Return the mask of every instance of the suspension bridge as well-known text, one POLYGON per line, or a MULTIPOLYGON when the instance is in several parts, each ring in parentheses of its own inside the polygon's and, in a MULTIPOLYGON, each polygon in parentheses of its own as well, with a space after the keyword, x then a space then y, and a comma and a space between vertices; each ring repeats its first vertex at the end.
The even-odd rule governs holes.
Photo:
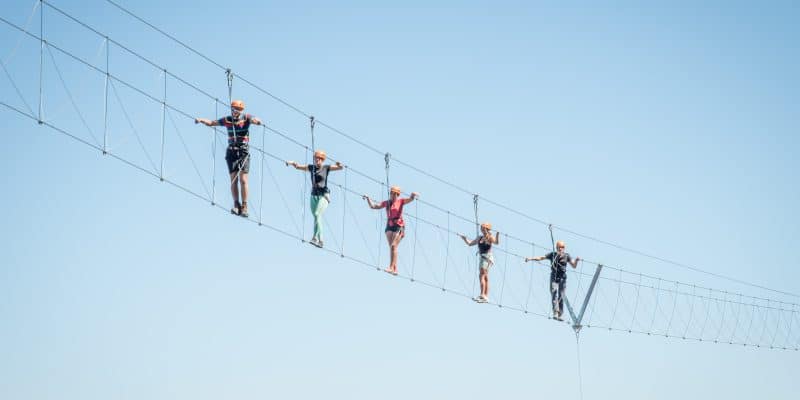
MULTIPOLYGON (((235 66, 226 66, 111 0, 105 0, 117 10, 170 43, 187 50, 219 74, 206 76, 203 82, 230 79, 228 87, 234 94, 246 89, 258 93, 304 121, 302 125, 288 118, 273 123, 270 118, 251 134, 253 213, 245 220, 291 240, 306 242, 309 236, 307 202, 310 189, 306 176, 284 168, 285 161, 299 158, 308 161, 320 129, 350 145, 349 152, 364 152, 383 166, 380 170, 347 163, 347 154, 335 154, 329 159, 345 163, 345 170, 332 176, 333 205, 324 218, 330 244, 320 250, 334 257, 344 258, 365 269, 382 270, 387 260, 382 214, 367 210, 361 198, 365 193, 383 199, 398 168, 412 171, 464 196, 459 210, 423 198, 405 211, 409 224, 402 248, 399 278, 468 300, 476 296, 477 257, 459 242, 457 234, 474 232, 482 219, 492 219, 502 232, 492 276, 493 291, 488 305, 545 321, 550 319, 549 265, 524 263, 527 256, 553 251, 553 236, 572 235, 712 279, 718 286, 681 281, 614 265, 613 260, 597 261, 589 253, 569 275, 567 324, 574 333, 592 329, 728 345, 788 351, 800 350, 800 310, 796 294, 741 280, 623 246, 553 224, 469 190, 340 129, 263 88, 252 79, 237 74, 235 66), (491 206, 539 227, 537 239, 502 229, 503 222, 484 210, 491 206), (723 288, 731 282, 766 295, 753 295, 723 288)), ((66 136, 107 158, 126 165, 228 214, 227 178, 222 162, 227 134, 220 129, 197 126, 192 122, 204 111, 216 119, 228 114, 229 96, 173 71, 118 38, 114 38, 49 1, 36 1, 25 23, 17 23, 7 16, 0 16, 4 36, 17 38, 2 60, 5 84, 0 103, 6 114, 30 121, 31 126, 66 136), (81 30, 90 40, 61 43, 58 30, 81 30), (20 81, 20 71, 39 68, 34 80, 20 81), (103 109, 102 118, 86 109, 103 109), (138 65, 133 74, 129 64, 138 65)))

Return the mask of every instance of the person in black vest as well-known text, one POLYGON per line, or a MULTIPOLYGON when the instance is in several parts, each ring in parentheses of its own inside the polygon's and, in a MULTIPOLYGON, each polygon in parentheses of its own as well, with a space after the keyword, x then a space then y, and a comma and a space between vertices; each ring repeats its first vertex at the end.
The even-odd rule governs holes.
POLYGON ((479 303, 484 303, 488 302, 489 284, 489 278, 488 273, 489 269, 494 263, 494 258, 491 249, 493 244, 499 244, 500 234, 498 231, 494 236, 491 233, 492 224, 485 222, 480 225, 481 231, 481 235, 471 241, 464 235, 458 234, 468 246, 473 246, 477 244, 479 249, 480 262, 479 267, 479 277, 481 294, 473 300, 479 303))
POLYGON ((563 298, 566 287, 566 278, 567 264, 571 265, 573 269, 577 267, 577 263, 581 260, 579 256, 574 259, 565 251, 566 246, 564 242, 560 240, 556 242, 556 252, 551 252, 543 256, 531 257, 526 257, 524 262, 533 261, 540 261, 547 259, 551 261, 550 289, 552 301, 553 313, 553 318, 563 322, 563 298))
POLYGON ((234 203, 230 213, 244 217, 248 217, 248 206, 247 202, 249 190, 248 179, 250 162, 249 145, 249 128, 251 124, 262 125, 262 121, 252 115, 243 113, 246 104, 241 100, 232 100, 231 105, 231 115, 215 120, 196 118, 195 123, 201 123, 209 127, 218 126, 225 126, 228 134, 228 147, 226 151, 226 160, 231 181, 231 191, 234 203))
POLYGON ((330 192, 327 186, 328 172, 341 170, 345 167, 338 161, 333 165, 323 164, 326 158, 326 153, 320 149, 314 152, 314 164, 301 165, 293 161, 286 161, 287 166, 291 165, 296 169, 310 172, 312 187, 310 202, 311 211, 314 218, 314 231, 310 244, 319 247, 323 247, 322 232, 323 221, 322 220, 322 215, 330 202, 330 192))

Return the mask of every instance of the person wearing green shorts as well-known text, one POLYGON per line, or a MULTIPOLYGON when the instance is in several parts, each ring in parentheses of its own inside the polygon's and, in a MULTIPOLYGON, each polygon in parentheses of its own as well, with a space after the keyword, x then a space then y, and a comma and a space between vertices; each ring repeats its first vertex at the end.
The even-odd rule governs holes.
POLYGON ((323 247, 322 231, 323 219, 322 221, 323 214, 330 202, 330 191, 327 186, 328 175, 330 171, 335 171, 342 170, 344 167, 338 160, 334 165, 324 164, 326 157, 326 153, 321 150, 314 151, 314 164, 302 165, 292 161, 286 161, 287 166, 291 165, 296 169, 305 171, 309 171, 311 179, 312 185, 310 204, 311 211, 314 218, 314 228, 313 235, 309 243, 319 248, 323 247))

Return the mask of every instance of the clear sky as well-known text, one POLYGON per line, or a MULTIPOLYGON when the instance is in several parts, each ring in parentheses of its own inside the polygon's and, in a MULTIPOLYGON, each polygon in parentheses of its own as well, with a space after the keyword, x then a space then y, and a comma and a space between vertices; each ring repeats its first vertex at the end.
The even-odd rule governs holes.
MULTIPOLYGON (((513 2, 314 2, 142 0, 119 3, 252 82, 328 124, 406 163, 486 198, 564 228, 729 277, 786 292, 800 293, 795 251, 800 245, 798 170, 800 93, 799 8, 792 2, 513 2)), ((5 127, 0 234, 0 399, 434 398, 580 398, 576 337, 565 324, 473 301, 385 274, 245 221, 1 106, 5 127)), ((795 399, 800 353, 704 343, 586 328, 579 338, 583 398, 658 398, 795 399)), ((222 101, 228 98, 225 72, 100 0, 52 0, 52 4, 222 101)), ((105 77, 51 49, 44 52, 43 119, 89 142, 103 145, 105 77)), ((211 130, 172 110, 165 116, 164 176, 229 208, 221 141, 214 150, 211 130)), ((117 82, 109 87, 107 144, 111 152, 159 175, 162 106, 117 82)), ((422 225, 401 243, 401 274, 474 295, 474 254, 452 236, 422 225)), ((46 7, 44 33, 48 41, 105 69, 107 55, 111 73, 159 99, 164 95, 164 73, 112 44, 107 54, 103 39, 46 7)), ((310 236, 303 175, 272 159, 253 158, 252 216, 297 236, 310 236)), ((380 211, 369 211, 361 199, 335 188, 327 216, 326 247, 369 263, 386 264, 380 211)), ((796 304, 799 300, 615 249, 556 229, 571 254, 643 274, 796 304)), ((0 54, 25 103, 4 73, 0 78, 0 102, 38 112, 40 43, 0 23, 0 54)), ((473 197, 393 161, 389 171, 392 183, 420 193, 426 202, 406 209, 445 227, 448 217, 430 204, 473 218, 473 197)), ((532 312, 547 313, 545 269, 501 254, 491 272, 493 301, 513 306, 533 286, 532 312)), ((310 143, 308 120, 236 78, 233 95, 247 101, 248 111, 296 141, 310 143)), ((379 180, 385 179, 384 158, 318 124, 315 144, 353 168, 379 180)), ((479 200, 479 219, 492 221, 497 229, 547 248, 551 239, 545 226, 479 200)), ((167 102, 192 116, 214 118, 214 101, 172 78, 167 79, 167 102)), ((31 0, 5 3, 0 16, 38 35, 40 25, 31 0)), ((263 147, 280 158, 304 161, 305 151, 269 131, 263 147)), ((382 198, 380 185, 349 171, 347 189, 382 198)), ((514 254, 542 254, 524 243, 505 241, 514 254)), ((617 287, 601 281, 599 302, 613 299, 617 287)), ((453 216, 449 228, 469 234, 475 228, 453 216)), ((787 335, 797 340, 800 317, 787 335)), ((569 288, 586 287, 572 274, 569 288)), ((263 131, 257 128, 253 139, 260 147, 263 131)), ((344 186, 345 172, 331 178, 344 186)))

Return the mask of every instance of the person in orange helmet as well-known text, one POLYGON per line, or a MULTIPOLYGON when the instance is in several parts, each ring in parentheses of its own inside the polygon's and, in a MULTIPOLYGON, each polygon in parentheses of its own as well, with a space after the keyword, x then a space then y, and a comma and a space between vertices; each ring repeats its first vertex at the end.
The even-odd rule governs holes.
POLYGON ((248 179, 250 162, 249 145, 249 128, 251 124, 262 125, 262 120, 249 114, 244 113, 245 103, 241 100, 232 100, 231 105, 231 115, 215 120, 200 118, 195 118, 195 123, 201 123, 209 127, 218 126, 226 127, 228 135, 228 145, 225 157, 231 181, 231 192, 234 203, 231 213, 245 218, 249 216, 247 203, 249 190, 248 179))
POLYGON ((564 241, 560 240, 556 242, 556 252, 550 252, 543 256, 531 257, 526 257, 524 262, 533 261, 541 261, 546 259, 551 261, 550 289, 552 302, 553 314, 553 319, 563 321, 563 298, 566 288, 566 273, 568 264, 575 268, 581 259, 578 257, 572 259, 569 253, 566 253, 566 246, 564 241))
POLYGON ((345 167, 338 160, 334 165, 324 164, 327 154, 322 150, 318 150, 314 152, 313 164, 301 165, 294 161, 285 161, 287 166, 292 165, 295 169, 310 172, 312 187, 310 202, 311 211, 314 218, 314 229, 312 238, 309 243, 319 248, 323 248, 322 231, 323 222, 322 215, 330 202, 330 191, 327 186, 328 175, 330 171, 336 171, 341 170, 345 167))
POLYGON ((369 196, 363 194, 362 198, 366 200, 371 209, 386 209, 387 217, 387 224, 385 230, 386 238, 390 248, 390 265, 384 270, 393 275, 397 275, 398 246, 404 235, 404 231, 405 225, 402 217, 403 207, 407 204, 418 198, 419 194, 415 192, 411 193, 410 198, 400 198, 401 192, 400 187, 393 185, 390 189, 390 199, 376 204, 369 196))
POLYGON ((458 234, 468 246, 478 245, 479 250, 480 262, 479 267, 480 295, 473 300, 479 303, 484 303, 488 302, 489 284, 488 270, 494 263, 494 258, 491 249, 493 244, 499 244, 500 235, 499 231, 493 236, 491 232, 492 226, 489 222, 485 222, 480 225, 481 235, 470 241, 464 234, 458 234))

